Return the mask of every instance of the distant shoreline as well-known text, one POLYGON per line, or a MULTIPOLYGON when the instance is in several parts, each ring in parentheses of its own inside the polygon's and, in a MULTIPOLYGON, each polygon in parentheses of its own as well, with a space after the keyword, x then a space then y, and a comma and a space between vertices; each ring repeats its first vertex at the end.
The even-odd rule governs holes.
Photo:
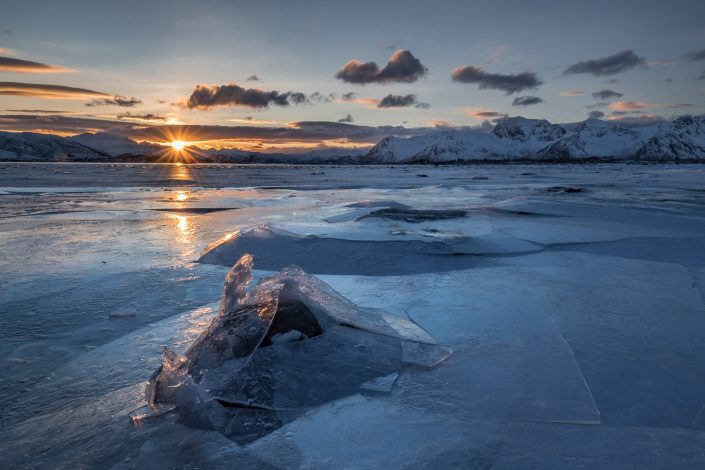
POLYGON ((214 161, 180 162, 159 161, 155 159, 136 159, 120 157, 102 160, 80 161, 69 160, 57 161, 20 159, 22 160, 0 159, 0 164, 30 163, 35 164, 127 164, 172 165, 232 165, 255 166, 351 166, 385 167, 396 166, 400 167, 417 166, 460 166, 483 165, 541 165, 632 164, 656 165, 663 164, 705 164, 705 159, 701 158, 685 159, 643 160, 635 159, 613 159, 596 157, 553 160, 521 159, 504 160, 482 159, 470 159, 436 162, 422 161, 386 163, 382 162, 354 162, 346 161, 336 162, 332 161, 318 162, 309 161, 295 162, 258 162, 254 161, 238 162, 214 161))

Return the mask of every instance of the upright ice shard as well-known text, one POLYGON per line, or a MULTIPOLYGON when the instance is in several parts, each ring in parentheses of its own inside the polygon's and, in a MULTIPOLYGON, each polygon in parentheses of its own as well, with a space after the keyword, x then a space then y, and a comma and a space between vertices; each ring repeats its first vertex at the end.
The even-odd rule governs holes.
POLYGON ((406 317, 379 310, 359 307, 342 296, 325 283, 295 266, 286 267, 276 275, 262 279, 249 293, 247 288, 252 278, 253 257, 247 253, 233 267, 227 275, 219 313, 210 325, 186 352, 184 358, 166 348, 162 366, 150 380, 147 390, 148 402, 155 407, 175 407, 182 422, 197 427, 214 428, 236 441, 249 441, 267 433, 298 416, 306 409, 362 391, 391 389, 394 380, 384 387, 370 386, 410 367, 432 367, 451 356, 451 349, 437 345, 428 332, 406 317))

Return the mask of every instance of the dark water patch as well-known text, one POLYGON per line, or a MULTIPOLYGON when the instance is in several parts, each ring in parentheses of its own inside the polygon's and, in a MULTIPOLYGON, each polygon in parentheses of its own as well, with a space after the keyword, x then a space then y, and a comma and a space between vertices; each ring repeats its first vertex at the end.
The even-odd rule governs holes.
POLYGON ((216 212, 233 210, 240 209, 237 207, 216 207, 210 208, 182 207, 180 208, 158 208, 148 209, 154 211, 167 212, 178 213, 193 214, 198 215, 211 213, 216 212))
POLYGON ((402 221, 410 223, 420 223, 428 221, 446 220, 450 219, 461 218, 467 215, 467 211, 461 210, 420 210, 401 208, 382 208, 365 215, 357 218, 356 220, 363 220, 369 218, 381 218, 389 220, 393 220, 402 221))

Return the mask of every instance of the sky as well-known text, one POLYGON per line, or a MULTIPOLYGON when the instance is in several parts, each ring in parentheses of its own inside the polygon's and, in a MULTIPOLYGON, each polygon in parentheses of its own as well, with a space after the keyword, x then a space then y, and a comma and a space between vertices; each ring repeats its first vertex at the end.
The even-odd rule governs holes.
POLYGON ((409 135, 427 128, 477 126, 508 116, 548 119, 552 122, 577 122, 592 116, 635 126, 685 114, 705 114, 705 4, 702 0, 640 1, 382 1, 119 1, 0 1, 0 130, 45 132, 68 135, 105 130, 152 142, 176 138, 208 145, 260 149, 368 145, 386 134, 409 135))

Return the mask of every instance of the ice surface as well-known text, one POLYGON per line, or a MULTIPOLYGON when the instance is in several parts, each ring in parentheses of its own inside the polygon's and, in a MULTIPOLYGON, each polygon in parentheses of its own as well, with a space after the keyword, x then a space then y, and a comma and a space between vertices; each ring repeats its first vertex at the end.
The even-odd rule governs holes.
MULTIPOLYGON (((6 468, 213 468, 238 466, 245 468, 703 468, 705 461, 705 381, 705 168, 695 165, 545 165, 400 168, 326 167, 324 175, 313 176, 320 169, 287 167, 46 165, 0 164, 0 358, 0 459, 6 468), (332 401, 324 394, 307 398, 324 403, 306 410, 283 410, 280 421, 272 421, 264 409, 227 407, 232 424, 250 432, 250 444, 238 445, 218 431, 181 425, 175 412, 131 422, 130 415, 145 414, 145 383, 163 360, 164 346, 174 352, 174 365, 213 321, 229 265, 192 263, 210 243, 263 224, 305 238, 368 243, 381 257, 369 259, 350 249, 316 276, 358 308, 395 313, 384 321, 411 318, 454 354, 437 369, 405 364, 399 378, 382 362, 377 376, 355 383, 357 391, 332 401), (401 206, 417 210, 463 210, 466 217, 417 223, 376 218, 354 219, 380 208, 401 206), (387 241, 421 243, 413 256, 384 254, 387 241), (580 193, 548 192, 554 186, 582 188, 580 193), (111 312, 134 312, 135 316, 110 317, 111 312), (430 246, 441 246, 440 254, 422 252, 430 246)), ((286 265, 266 252, 277 244, 251 239, 255 259, 252 284, 286 265)), ((289 368, 288 349, 314 341, 274 341, 277 357, 271 372, 300 381, 312 371, 289 368)), ((340 374, 338 354, 321 361, 322 375, 340 374)), ((271 398, 283 408, 291 390, 271 398)), ((358 342, 358 336, 342 336, 337 340, 358 342)))

